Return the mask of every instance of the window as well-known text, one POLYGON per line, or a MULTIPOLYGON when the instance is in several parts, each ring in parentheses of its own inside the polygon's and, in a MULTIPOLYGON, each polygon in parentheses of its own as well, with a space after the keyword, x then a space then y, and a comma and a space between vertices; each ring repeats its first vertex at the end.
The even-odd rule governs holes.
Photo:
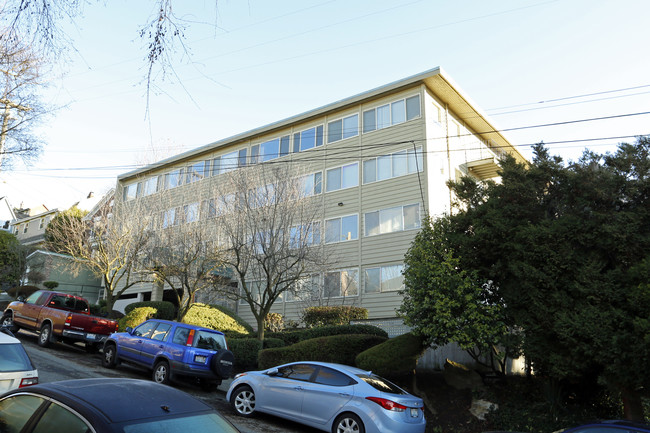
POLYGON ((42 230, 44 228, 45 222, 45 218, 41 218, 39 222, 39 230, 42 230))
POLYGON ((182 345, 186 345, 188 338, 190 334, 190 329, 188 328, 181 327, 177 327, 174 333, 173 339, 172 342, 176 344, 182 345))
POLYGON ((315 222, 311 224, 295 226, 290 228, 289 244, 290 248, 296 249, 305 246, 319 244, 321 240, 320 227, 320 222, 315 222))
POLYGON ((327 170, 326 177, 327 181, 326 188, 327 192, 358 186, 358 163, 355 163, 327 170))
POLYGON ((324 290, 323 297, 326 298, 352 296, 358 296, 358 271, 355 269, 340 270, 342 271, 329 272, 325 274, 324 283, 324 290))
POLYGON ((271 160, 289 154, 289 135, 271 140, 263 143, 259 145, 261 161, 263 162, 271 160))
POLYGON ((293 152, 296 153, 308 150, 323 145, 323 125, 305 130, 294 134, 293 152))
POLYGON ((167 228, 177 224, 176 217, 176 208, 172 208, 162 212, 162 228, 167 228))
POLYGON ((233 170, 237 168, 239 160, 239 152, 240 151, 236 150, 221 156, 220 161, 220 166, 219 170, 215 173, 215 168, 213 168, 213 174, 222 174, 233 170))
POLYGON ((181 185, 183 173, 183 169, 178 169, 165 174, 165 183, 164 185, 166 190, 175 188, 181 185))
POLYGON ((330 143, 338 141, 358 135, 358 113, 344 118, 334 121, 328 123, 328 138, 327 142, 330 143))
POLYGON ((137 196, 138 188, 138 183, 132 183, 130 184, 125 186, 124 193, 124 201, 134 200, 137 196))
POLYGON ((316 383, 324 385, 341 387, 342 386, 348 386, 356 384, 356 382, 348 376, 342 373, 330 368, 322 366, 319 371, 314 381, 316 383))
POLYGON ((135 328, 133 335, 137 337, 149 338, 153 330, 158 324, 158 322, 154 321, 149 321, 142 324, 135 328))
POLYGON ((164 341, 166 338, 169 331, 171 327, 171 325, 167 323, 160 323, 155 329, 152 334, 150 338, 154 340, 160 341, 164 341))
POLYGON ((184 222, 189 223, 198 221, 199 217, 199 202, 194 202, 183 206, 183 214, 184 222))
POLYGON ((433 117, 435 122, 439 124, 442 124, 442 111, 441 107, 434 103, 433 104, 433 117))
POLYGON ((213 218, 217 216, 217 211, 216 200, 213 198, 208 200, 203 201, 201 205, 201 219, 206 219, 213 218))
POLYGON ((402 123, 420 116, 420 96, 416 95, 405 99, 401 99, 363 112, 363 132, 366 133, 402 123))
POLYGON ((386 266, 365 269, 364 293, 371 293, 393 291, 397 291, 403 289, 403 277, 402 273, 403 269, 403 265, 392 265, 386 266))
POLYGON ((302 381, 309 381, 316 369, 316 367, 312 365, 304 364, 294 364, 289 366, 283 367, 279 369, 278 376, 284 378, 302 381))
POLYGON ((413 204, 380 210, 375 212, 366 213, 364 216, 365 224, 365 236, 369 236, 419 228, 420 226, 419 204, 413 204))
POLYGON ((318 172, 310 174, 301 177, 299 180, 302 190, 302 196, 305 197, 321 194, 322 190, 322 172, 318 172))
POLYGON ((308 276, 307 276, 300 279, 289 289, 281 295, 288 303, 296 300, 307 300, 312 299, 316 300, 319 298, 320 286, 320 274, 313 274, 308 276))
POLYGON ((205 161, 201 161, 192 165, 187 168, 186 173, 185 183, 190 184, 203 179, 205 174, 205 161))
POLYGON ((23 234, 26 234, 28 230, 29 224, 29 222, 28 222, 24 224, 23 229, 23 234))
POLYGON ((358 214, 325 220, 325 243, 331 243, 354 240, 358 239, 358 214))
POLYGON ((390 154, 366 160, 363 163, 363 183, 365 184, 401 176, 412 173, 423 171, 423 166, 422 147, 415 148, 417 149, 403 150, 390 154))
POLYGON ((151 195, 157 192, 158 190, 158 182, 159 176, 155 176, 148 179, 144 182, 143 191, 143 195, 146 196, 151 195))

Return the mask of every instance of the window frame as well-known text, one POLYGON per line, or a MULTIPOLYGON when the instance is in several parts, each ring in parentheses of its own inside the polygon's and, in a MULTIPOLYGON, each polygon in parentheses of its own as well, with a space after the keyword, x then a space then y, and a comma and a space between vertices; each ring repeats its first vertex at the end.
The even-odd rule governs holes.
POLYGON ((351 268, 344 268, 328 271, 325 272, 323 276, 323 284, 321 296, 324 299, 342 298, 353 297, 358 297, 360 292, 359 281, 359 267, 353 267, 351 268), (355 277, 353 280, 356 284, 356 294, 348 294, 343 292, 347 292, 349 286, 349 282, 345 289, 343 287, 343 273, 349 273, 354 271, 356 279, 355 277), (339 294, 334 296, 325 296, 330 291, 327 288, 327 277, 334 274, 338 274, 338 290, 339 294))
POLYGON ((326 182, 325 188, 325 192, 331 192, 338 191, 346 189, 358 187, 359 185, 359 163, 360 162, 356 161, 352 163, 326 169, 325 172, 325 178, 326 182), (346 186, 343 185, 344 175, 344 169, 352 166, 356 166, 356 174, 355 178, 356 180, 355 184, 346 186), (339 183, 339 187, 335 189, 331 189, 330 182, 329 173, 334 171, 339 169, 339 177, 338 175, 339 183))
POLYGON ((359 239, 359 214, 355 213, 351 214, 328 218, 324 220, 322 241, 326 244, 332 244, 355 241, 359 239), (350 218, 355 216, 356 220, 356 237, 348 239, 343 239, 343 220, 346 218, 350 218), (333 241, 328 241, 328 222, 339 220, 337 240, 333 241))
POLYGON ((358 136, 360 132, 359 131, 359 113, 356 113, 345 116, 343 116, 334 120, 327 122, 327 144, 333 143, 358 136), (352 133, 346 133, 346 120, 349 120, 356 117, 356 132, 352 133), (332 135, 333 125, 340 122, 340 138, 332 135))
POLYGON ((411 121, 422 117, 422 111, 421 94, 417 93, 384 103, 362 111, 363 124, 361 128, 364 134, 384 129, 411 121), (418 98, 417 108, 418 106, 418 111, 416 115, 409 117, 409 101, 418 98), (401 111, 403 111, 403 120, 395 119, 396 110, 395 109, 399 104, 403 104, 401 111), (374 112, 373 118, 374 128, 367 128, 366 124, 366 120, 371 112, 374 112), (380 117, 379 111, 381 108, 382 114, 385 109, 389 118, 380 117))
POLYGON ((364 277, 363 290, 363 294, 386 293, 397 292, 404 287, 404 278, 403 276, 404 264, 393 264, 389 265, 384 265, 368 267, 364 268, 363 273, 364 277), (384 289, 384 269, 393 268, 395 267, 400 268, 401 282, 400 287, 396 289, 384 289), (372 270, 373 271, 377 270, 379 273, 379 282, 377 290, 367 290, 369 279, 368 272, 372 270))
POLYGON ((364 225, 363 229, 364 237, 370 237, 393 233, 421 229, 421 203, 417 202, 398 206, 394 206, 364 213, 364 225), (381 228, 382 226, 382 212, 390 211, 395 209, 401 209, 401 228, 402 229, 382 232, 381 228), (407 229, 405 214, 405 209, 406 209, 417 205, 418 210, 417 217, 417 223, 414 227, 409 225, 407 229), (377 233, 370 233, 368 225, 369 215, 373 215, 377 215, 377 233))

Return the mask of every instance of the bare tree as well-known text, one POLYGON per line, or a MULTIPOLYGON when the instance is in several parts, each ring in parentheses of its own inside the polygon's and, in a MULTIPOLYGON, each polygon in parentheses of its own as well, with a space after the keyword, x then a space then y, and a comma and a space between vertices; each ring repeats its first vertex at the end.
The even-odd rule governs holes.
POLYGON ((113 214, 113 208, 107 205, 101 208, 89 218, 63 218, 52 221, 48 227, 48 245, 56 248, 58 252, 71 256, 74 260, 70 265, 70 271, 77 273, 83 266, 102 279, 108 311, 112 312, 115 301, 128 289, 140 283, 151 283, 153 279, 152 274, 142 267, 143 253, 147 251, 153 222, 142 209, 136 209, 138 203, 132 202, 120 204, 126 208, 113 214))
POLYGON ((39 92, 47 85, 41 72, 45 64, 41 57, 37 56, 31 47, 7 38, 7 33, 1 33, 0 38, 0 74, 2 88, 0 95, 0 171, 10 168, 14 159, 19 158, 26 162, 33 160, 41 153, 43 143, 32 131, 37 122, 50 112, 40 99, 39 92))
MULTIPOLYGON (((0 25, 8 29, 5 35, 0 36, 0 40, 21 40, 30 41, 31 45, 48 54, 60 55, 73 45, 69 36, 62 30, 61 21, 66 20, 74 23, 79 19, 84 6, 91 2, 76 0, 6 0, 0 7, 0 25)), ((181 15, 174 12, 172 0, 152 0, 153 10, 146 23, 139 31, 139 36, 146 41, 146 74, 145 78, 148 96, 152 83, 158 78, 163 79, 169 73, 177 77, 172 66, 178 50, 182 56, 191 57, 185 42, 185 31, 190 22, 181 15)), ((218 1, 214 0, 215 18, 218 1)), ((107 2, 104 7, 112 7, 107 2)))
POLYGON ((302 178, 297 178, 286 164, 270 165, 264 164, 232 171, 226 174, 227 180, 219 183, 219 189, 214 192, 214 198, 206 204, 215 217, 215 224, 220 228, 219 241, 223 243, 225 249, 223 259, 225 266, 231 269, 239 284, 239 290, 232 290, 232 286, 220 286, 221 295, 232 300, 243 300, 249 307, 257 322, 258 339, 264 340, 264 322, 273 305, 282 294, 303 295, 295 292, 307 286, 303 283, 312 273, 321 271, 327 260, 324 248, 321 243, 321 198, 311 197, 314 188, 302 178))
POLYGON ((215 226, 199 222, 199 202, 176 207, 166 207, 161 218, 161 226, 152 237, 147 252, 146 268, 150 270, 160 282, 171 288, 176 298, 178 305, 177 319, 182 320, 194 301, 197 292, 212 287, 216 279, 215 271, 222 266, 220 249, 213 243, 215 226))

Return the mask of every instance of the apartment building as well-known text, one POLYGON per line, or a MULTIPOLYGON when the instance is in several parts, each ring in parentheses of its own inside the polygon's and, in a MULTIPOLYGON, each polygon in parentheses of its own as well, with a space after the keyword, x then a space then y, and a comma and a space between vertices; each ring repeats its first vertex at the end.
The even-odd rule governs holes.
MULTIPOLYGON (((437 215, 450 211, 452 196, 446 182, 467 174, 480 179, 497 178, 498 159, 507 153, 522 161, 523 157, 490 122, 443 70, 436 68, 277 122, 199 148, 119 176, 115 193, 116 213, 128 208, 119 204, 138 203, 161 215, 154 229, 163 230, 170 225, 200 223, 208 220, 211 207, 206 205, 212 198, 205 195, 205 186, 219 183, 225 173, 255 164, 275 164, 290 162, 293 171, 305 181, 314 197, 322 202, 321 241, 337 252, 328 270, 312 277, 319 287, 320 304, 337 305, 354 305, 367 308, 370 320, 395 319, 395 309, 400 306, 404 255, 420 227, 424 214, 437 215), (155 197, 165 192, 174 203, 164 209, 157 208, 155 197)), ((123 303, 146 299, 160 299, 163 295, 154 284, 130 288, 123 303)), ((272 311, 282 314, 297 321, 304 305, 288 296, 276 302, 272 311)), ((235 305, 239 315, 251 323, 256 323, 246 304, 235 305)))

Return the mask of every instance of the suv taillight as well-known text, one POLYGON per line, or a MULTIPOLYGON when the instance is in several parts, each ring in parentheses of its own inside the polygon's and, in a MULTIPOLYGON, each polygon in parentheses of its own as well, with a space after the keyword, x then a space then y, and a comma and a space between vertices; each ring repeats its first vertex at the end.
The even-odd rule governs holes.
POLYGON ((38 377, 34 377, 30 378, 23 378, 20 383, 19 388, 21 388, 29 386, 38 384, 38 377))
POLYGON ((188 336, 186 343, 186 346, 191 347, 193 344, 193 342, 195 334, 195 330, 193 329, 191 329, 188 336))

